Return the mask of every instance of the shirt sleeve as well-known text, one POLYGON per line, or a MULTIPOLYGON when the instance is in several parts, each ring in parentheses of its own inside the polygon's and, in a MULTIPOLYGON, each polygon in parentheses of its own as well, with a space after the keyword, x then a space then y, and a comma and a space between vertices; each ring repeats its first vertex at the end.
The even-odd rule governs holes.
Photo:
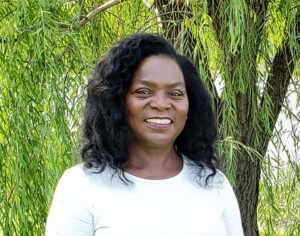
POLYGON ((90 181, 87 177, 82 168, 75 166, 65 172, 59 181, 56 189, 48 216, 46 226, 46 230, 45 235, 48 236, 90 236, 94 235, 93 216, 92 212, 91 185, 90 181))
POLYGON ((224 202, 224 208, 223 212, 222 217, 224 221, 228 236, 242 236, 244 235, 242 225, 240 212, 239 205, 232 187, 229 182, 227 178, 222 174, 224 178, 222 196, 222 198, 224 202))

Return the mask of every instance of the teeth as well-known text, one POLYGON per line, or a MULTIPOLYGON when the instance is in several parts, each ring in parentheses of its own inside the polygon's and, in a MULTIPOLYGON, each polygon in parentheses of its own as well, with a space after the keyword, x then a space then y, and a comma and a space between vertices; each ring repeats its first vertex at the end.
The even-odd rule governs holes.
POLYGON ((170 124, 171 122, 171 120, 169 119, 161 119, 154 118, 150 119, 147 119, 146 122, 148 123, 163 124, 170 124))

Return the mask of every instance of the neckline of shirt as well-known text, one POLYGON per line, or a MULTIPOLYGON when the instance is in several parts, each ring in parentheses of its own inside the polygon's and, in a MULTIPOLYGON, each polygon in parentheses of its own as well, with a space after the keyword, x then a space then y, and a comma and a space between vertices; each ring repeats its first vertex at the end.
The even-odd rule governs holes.
POLYGON ((125 176, 130 180, 134 181, 135 182, 154 183, 161 183, 172 182, 180 178, 184 175, 186 169, 187 161, 185 156, 183 155, 181 155, 183 160, 183 164, 182 168, 179 173, 171 177, 163 179, 148 179, 136 176, 127 172, 124 172, 125 176))

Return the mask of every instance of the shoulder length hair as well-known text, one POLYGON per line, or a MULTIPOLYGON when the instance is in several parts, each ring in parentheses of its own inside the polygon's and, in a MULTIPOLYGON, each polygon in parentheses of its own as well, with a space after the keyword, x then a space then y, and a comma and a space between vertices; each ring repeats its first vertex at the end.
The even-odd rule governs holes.
POLYGON ((187 58, 176 53, 175 49, 164 39, 160 36, 149 34, 137 34, 123 39, 108 52, 96 65, 87 84, 87 94, 84 112, 83 130, 84 140, 83 146, 81 152, 81 157, 86 168, 96 168, 100 173, 108 166, 114 170, 124 182, 129 182, 124 175, 128 159, 127 151, 131 131, 126 121, 126 112, 125 97, 132 81, 133 75, 140 62, 147 57, 155 55, 161 55, 166 56, 176 61, 181 69, 184 76, 189 103, 188 119, 182 132, 175 141, 177 152, 185 155, 195 163, 201 171, 205 166, 212 170, 211 176, 217 173, 213 164, 214 156, 213 144, 216 137, 215 119, 212 109, 210 97, 199 77, 196 67, 187 58))

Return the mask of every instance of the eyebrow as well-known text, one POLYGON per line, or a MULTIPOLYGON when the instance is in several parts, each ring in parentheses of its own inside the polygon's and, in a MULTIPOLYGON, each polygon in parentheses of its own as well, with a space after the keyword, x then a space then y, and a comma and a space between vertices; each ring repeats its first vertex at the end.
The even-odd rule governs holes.
MULTIPOLYGON (((156 83, 151 82, 146 80, 140 79, 138 80, 133 81, 133 83, 142 84, 148 86, 154 86, 156 83)), ((183 82, 174 82, 176 83, 169 84, 168 87, 184 86, 185 86, 185 83, 183 82)))

